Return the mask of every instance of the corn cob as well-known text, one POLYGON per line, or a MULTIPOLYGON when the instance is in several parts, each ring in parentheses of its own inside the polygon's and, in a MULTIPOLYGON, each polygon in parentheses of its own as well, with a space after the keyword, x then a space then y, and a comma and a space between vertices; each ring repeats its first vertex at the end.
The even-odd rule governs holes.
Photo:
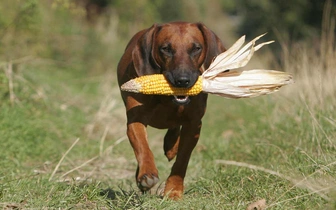
POLYGON ((125 83, 121 86, 121 90, 125 90, 131 92, 146 94, 161 95, 181 95, 186 96, 186 95, 190 96, 199 94, 202 90, 202 79, 200 76, 194 85, 192 87, 188 88, 181 88, 173 87, 165 78, 163 74, 155 74, 153 75, 147 75, 138 77, 129 81, 125 83))

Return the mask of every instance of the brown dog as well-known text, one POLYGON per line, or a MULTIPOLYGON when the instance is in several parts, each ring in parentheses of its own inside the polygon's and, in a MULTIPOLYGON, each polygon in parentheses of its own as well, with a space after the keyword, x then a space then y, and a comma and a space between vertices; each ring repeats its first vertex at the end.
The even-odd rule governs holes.
MULTIPOLYGON (((121 94, 126 107, 127 115, 127 134, 134 151, 138 164, 136 175, 136 181, 139 188, 144 192, 153 187, 158 181, 158 171, 155 165, 153 155, 148 145, 146 129, 147 125, 161 129, 168 129, 164 139, 164 152, 170 162, 176 155, 176 159, 166 183, 164 194, 174 199, 182 198, 183 190, 183 182, 191 154, 198 141, 202 124, 201 120, 205 112, 207 99, 207 94, 202 93, 196 96, 165 96, 136 94, 122 91, 121 94)), ((219 38, 203 24, 198 23, 174 22, 160 25, 155 25, 139 32, 131 39, 118 65, 118 78, 119 86, 133 78, 151 74, 163 74, 172 85, 178 87, 192 87, 199 76, 210 64, 213 58, 225 50, 219 38)))

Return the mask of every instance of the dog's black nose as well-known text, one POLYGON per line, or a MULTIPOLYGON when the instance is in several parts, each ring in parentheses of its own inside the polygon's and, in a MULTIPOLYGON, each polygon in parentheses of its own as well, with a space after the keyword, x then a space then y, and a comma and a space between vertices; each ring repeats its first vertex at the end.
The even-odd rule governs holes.
POLYGON ((177 78, 175 83, 177 87, 183 87, 185 88, 190 86, 191 85, 190 82, 190 78, 185 76, 182 76, 177 78))

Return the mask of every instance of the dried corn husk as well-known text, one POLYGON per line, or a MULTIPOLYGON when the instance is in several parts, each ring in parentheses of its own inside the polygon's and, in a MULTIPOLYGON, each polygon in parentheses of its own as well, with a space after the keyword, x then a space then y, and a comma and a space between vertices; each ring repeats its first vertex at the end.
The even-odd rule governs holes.
MULTIPOLYGON (((263 46, 271 43, 274 41, 265 42, 255 46, 255 42, 263 36, 262 34, 251 41, 243 47, 242 46, 245 41, 245 36, 241 37, 231 48, 217 56, 206 71, 200 76, 202 81, 202 91, 207 93, 216 94, 228 98, 245 98, 268 94, 276 91, 283 86, 292 83, 292 76, 288 73, 272 70, 251 70, 241 71, 231 70, 246 66, 249 61, 255 52, 263 46)), ((122 85, 121 89, 127 91, 136 92, 141 86, 132 80, 122 85)), ((152 77, 148 76, 149 80, 152 77)))
POLYGON ((262 95, 269 94, 276 91, 284 85, 289 84, 292 80, 292 76, 284 72, 277 71, 271 70, 249 70, 240 72, 236 71, 232 71, 226 72, 211 79, 204 79, 202 84, 203 88, 203 92, 215 94, 228 98, 245 98, 254 97, 262 95))
POLYGON ((241 48, 245 41, 245 36, 241 37, 233 46, 226 51, 216 57, 207 70, 202 74, 203 80, 203 92, 207 92, 229 98, 244 98, 257 96, 271 93, 276 91, 281 87, 292 82, 292 76, 284 72, 269 70, 247 70, 242 72, 231 70, 234 69, 244 67, 249 61, 255 52, 263 46, 271 43, 274 41, 265 42, 255 46, 255 42, 263 36, 264 34, 257 37, 241 48))

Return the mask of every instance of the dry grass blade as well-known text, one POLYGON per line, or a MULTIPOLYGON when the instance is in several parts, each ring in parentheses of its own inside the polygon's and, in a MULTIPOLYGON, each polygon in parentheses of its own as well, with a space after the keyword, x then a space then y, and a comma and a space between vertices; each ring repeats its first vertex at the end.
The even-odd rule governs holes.
MULTIPOLYGON (((286 180, 294 184, 294 186, 299 186, 299 183, 303 182, 301 181, 272 170, 264 168, 264 167, 254 165, 246 163, 233 161, 225 160, 216 160, 215 162, 218 164, 230 165, 248 168, 254 170, 256 170, 264 172, 278 177, 286 180)), ((321 197, 326 200, 330 200, 330 198, 324 193, 323 192, 331 189, 332 187, 320 189, 315 189, 315 187, 311 186, 301 186, 309 189, 312 193, 310 194, 317 194, 321 197)))
POLYGON ((60 175, 60 179, 73 172, 74 171, 75 171, 83 167, 89 163, 97 159, 99 157, 97 156, 94 157, 86 161, 82 164, 72 169, 65 173, 61 176, 60 175))
POLYGON ((296 196, 293 198, 288 199, 284 200, 274 203, 271 204, 267 207, 270 207, 278 205, 282 203, 287 202, 292 200, 296 200, 300 198, 309 196, 315 194, 319 194, 324 191, 327 191, 333 188, 334 187, 328 187, 326 188, 321 189, 305 194, 300 196, 296 196))
POLYGON ((106 126, 102 137, 100 141, 99 152, 100 150, 99 154, 101 154, 98 156, 102 157, 103 155, 103 148, 106 137, 108 132, 109 128, 106 126))
POLYGON ((13 66, 12 62, 8 62, 7 67, 5 69, 5 73, 8 80, 8 85, 10 100, 11 104, 14 105, 15 99, 16 98, 14 93, 13 76, 13 66))
POLYGON ((76 140, 65 153, 60 160, 56 166, 54 170, 49 179, 49 181, 51 181, 58 169, 66 156, 78 142, 80 140, 78 137, 76 140))
MULTIPOLYGON (((314 187, 310 187, 304 182, 308 180, 308 179, 314 175, 322 172, 322 169, 318 169, 320 170, 317 170, 308 176, 306 176, 301 180, 296 182, 290 189, 285 192, 280 196, 277 199, 275 203, 279 203, 277 201, 279 200, 287 193, 295 187, 302 185, 304 185, 312 191, 312 193, 317 193, 329 190, 334 188, 335 186, 333 185, 329 187, 324 187, 322 186, 316 189, 314 187)), ((336 162, 333 162, 326 165, 325 166, 325 167, 329 167, 335 165, 336 163, 336 162)), ((320 196, 327 200, 329 200, 330 199, 323 194, 323 196, 320 196)), ((327 185, 329 185, 328 183, 327 185)))
POLYGON ((232 165, 236 166, 243 167, 255 170, 262 171, 269 174, 277 176, 283 179, 290 180, 288 181, 293 181, 293 179, 278 172, 268 169, 267 169, 263 167, 250 164, 246 163, 233 161, 227 160, 215 160, 215 163, 220 164, 228 165, 232 165))

